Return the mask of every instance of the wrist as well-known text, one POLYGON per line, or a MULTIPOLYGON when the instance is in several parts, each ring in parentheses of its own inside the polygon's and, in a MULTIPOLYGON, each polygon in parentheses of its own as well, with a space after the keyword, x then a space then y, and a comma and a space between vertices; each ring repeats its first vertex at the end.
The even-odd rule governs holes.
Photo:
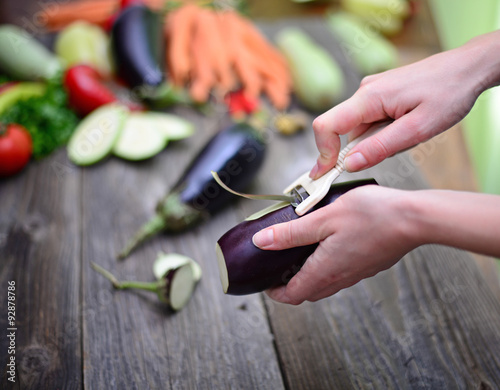
POLYGON ((495 86, 500 85, 500 57, 498 54, 500 51, 500 30, 475 37, 457 50, 461 50, 465 57, 465 61, 468 61, 470 65, 468 71, 469 73, 467 77, 471 77, 471 75, 475 75, 474 80, 476 81, 475 90, 478 96, 484 91, 495 86))
POLYGON ((400 229, 403 234, 403 240, 412 244, 413 247, 417 247, 432 242, 431 224, 433 211, 432 210, 432 203, 428 201, 426 194, 427 190, 421 190, 417 191, 406 191, 400 199, 397 212, 401 217, 402 225, 400 229))

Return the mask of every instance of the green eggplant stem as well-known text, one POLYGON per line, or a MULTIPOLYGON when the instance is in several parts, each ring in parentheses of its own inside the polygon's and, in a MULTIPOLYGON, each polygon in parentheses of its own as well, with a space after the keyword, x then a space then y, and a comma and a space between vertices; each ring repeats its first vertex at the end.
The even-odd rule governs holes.
POLYGON ((127 281, 120 281, 112 274, 108 271, 96 264, 92 262, 91 264, 92 268, 110 281, 115 289, 121 289, 119 290, 128 289, 138 289, 158 293, 161 286, 160 282, 149 282, 127 281))
POLYGON ((147 100, 153 107, 158 108, 164 108, 169 107, 176 104, 182 104, 189 105, 193 104, 193 102, 189 95, 187 91, 183 89, 174 87, 166 83, 164 83, 155 89, 144 88, 144 89, 140 91, 140 97, 147 100))
POLYGON ((159 215, 156 215, 143 225, 135 235, 128 243, 118 256, 119 259, 123 259, 127 257, 131 252, 143 242, 160 232, 166 228, 166 223, 163 217, 159 215))

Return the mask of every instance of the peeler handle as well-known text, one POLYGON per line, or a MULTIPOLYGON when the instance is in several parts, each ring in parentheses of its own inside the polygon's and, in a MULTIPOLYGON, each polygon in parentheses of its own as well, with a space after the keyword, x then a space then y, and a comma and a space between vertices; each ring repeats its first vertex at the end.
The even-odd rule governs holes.
POLYGON ((379 122, 373 125, 364 133, 346 145, 339 153, 338 159, 335 167, 318 179, 314 180, 309 177, 309 172, 307 172, 301 176, 284 190, 284 193, 289 193, 294 189, 300 186, 306 190, 309 196, 297 206, 295 210, 296 214, 300 216, 306 213, 320 201, 321 201, 328 192, 332 183, 336 180, 345 169, 344 159, 347 154, 352 148, 365 139, 373 135, 387 126, 390 122, 385 121, 383 122, 379 122))

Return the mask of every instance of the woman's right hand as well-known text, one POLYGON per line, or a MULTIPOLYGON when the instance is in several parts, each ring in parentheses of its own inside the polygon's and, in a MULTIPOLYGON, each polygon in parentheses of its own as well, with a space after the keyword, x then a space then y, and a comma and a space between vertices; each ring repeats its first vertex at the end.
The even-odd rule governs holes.
POLYGON ((320 155, 310 177, 318 178, 331 169, 337 161, 340 145, 340 135, 349 134, 351 139, 365 132, 373 122, 384 120, 394 120, 385 129, 359 143, 346 157, 346 169, 351 172, 368 168, 397 153, 427 140, 458 123, 469 112, 478 96, 486 89, 498 84, 500 80, 500 58, 496 53, 500 52, 500 30, 476 38, 460 48, 440 53, 415 63, 364 78, 358 90, 351 98, 336 106, 317 118, 313 124, 316 142, 320 155))

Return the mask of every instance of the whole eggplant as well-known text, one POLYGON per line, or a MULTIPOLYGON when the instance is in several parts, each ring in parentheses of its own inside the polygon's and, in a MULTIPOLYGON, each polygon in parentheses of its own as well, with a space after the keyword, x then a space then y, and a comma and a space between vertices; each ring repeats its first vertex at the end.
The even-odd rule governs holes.
POLYGON ((234 200, 236 196, 222 189, 217 183, 211 173, 213 171, 217 172, 224 183, 237 191, 242 191, 252 182, 264 161, 266 146, 261 132, 245 122, 231 124, 213 136, 197 155, 168 194, 159 202, 156 208, 156 215, 141 228, 132 240, 120 254, 119 258, 124 258, 137 246, 151 236, 161 231, 180 232, 201 222, 234 200))
POLYGON ((164 47, 161 18, 159 14, 154 12, 144 5, 134 5, 125 8, 120 12, 113 24, 111 34, 112 52, 118 74, 132 89, 141 88, 158 88, 164 81, 162 48, 164 47))
MULTIPOLYGON (((252 241, 253 235, 259 231, 272 225, 300 218, 296 213, 292 204, 285 202, 281 202, 259 212, 237 225, 227 232, 217 241, 216 248, 222 286, 225 293, 235 295, 242 295, 260 292, 277 285, 286 284, 300 269, 305 261, 314 251, 318 244, 304 246, 276 251, 263 250, 256 247, 252 241)), ((359 186, 378 184, 374 179, 365 179, 333 185, 326 196, 309 213, 333 202, 348 191, 359 186)))
POLYGON ((139 4, 129 6, 122 9, 117 16, 112 26, 111 33, 111 42, 112 54, 119 77, 131 88, 137 97, 143 100, 149 105, 155 108, 163 108, 175 104, 192 104, 193 102, 185 90, 174 87, 167 82, 164 71, 165 63, 164 49, 165 45, 161 15, 151 10, 147 6, 139 4))

